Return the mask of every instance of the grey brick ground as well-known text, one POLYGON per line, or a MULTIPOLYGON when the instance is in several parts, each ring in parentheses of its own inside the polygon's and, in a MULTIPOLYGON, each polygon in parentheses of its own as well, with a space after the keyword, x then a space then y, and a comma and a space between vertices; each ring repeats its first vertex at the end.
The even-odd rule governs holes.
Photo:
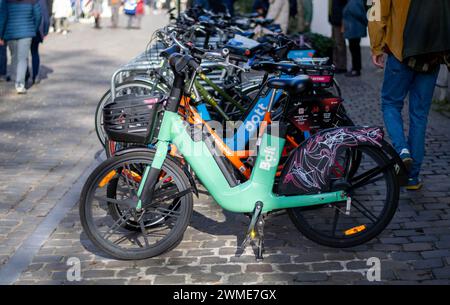
MULTIPOLYGON (((112 260, 96 249, 81 230, 76 206, 62 221, 15 284, 51 283, 67 283, 67 260, 71 257, 79 257, 82 268, 82 283, 127 284, 300 284, 372 284, 366 280, 367 258, 380 257, 382 271, 381 284, 448 284, 450 280, 450 198, 449 168, 450 158, 450 121, 434 111, 430 116, 430 125, 427 135, 427 147, 428 153, 424 166, 425 187, 422 191, 411 193, 402 190, 399 208, 392 222, 380 237, 365 245, 352 249, 332 249, 320 246, 308 240, 298 233, 286 215, 267 220, 266 259, 262 262, 256 262, 250 248, 240 257, 236 257, 236 245, 240 243, 246 230, 247 218, 226 212, 216 205, 210 197, 203 195, 196 201, 194 216, 181 244, 175 249, 159 257, 135 262, 125 262, 112 260)), ((75 159, 70 150, 79 158, 86 154, 91 158, 95 149, 86 145, 84 141, 95 145, 96 140, 91 127, 94 101, 89 99, 90 106, 80 106, 80 97, 87 97, 100 88, 104 89, 108 74, 100 71, 92 86, 92 91, 78 92, 73 86, 66 74, 60 75, 56 86, 73 95, 67 107, 74 111, 74 121, 79 126, 77 130, 64 129, 64 138, 57 132, 41 129, 48 134, 42 141, 61 143, 59 155, 52 155, 34 160, 40 153, 18 150, 12 139, 0 156, 2 170, 7 170, 8 176, 0 178, 9 183, 6 177, 23 180, 27 187, 18 186, 4 187, 0 182, 0 191, 5 202, 0 219, 0 258, 6 259, 20 243, 21 237, 19 232, 31 232, 36 225, 38 214, 36 208, 38 202, 53 205, 58 201, 57 191, 48 199, 40 201, 39 195, 34 195, 37 204, 30 204, 19 198, 29 196, 40 187, 32 187, 33 183, 49 187, 56 183, 57 189, 71 186, 58 184, 59 176, 52 178, 57 173, 80 167, 73 160, 58 171, 58 167, 65 162, 51 162, 57 160, 75 159), (19 172, 8 161, 13 156, 25 163, 19 172), (18 212, 10 209, 20 205, 25 212, 18 212), (26 167, 29 171, 26 176, 20 175, 26 167), (19 197, 15 191, 22 191, 19 197)), ((382 125, 379 96, 382 73, 372 68, 365 52, 365 69, 362 79, 351 79, 339 78, 350 116, 359 124, 370 125, 382 125)), ((113 61, 103 63, 97 58, 100 46, 92 46, 91 57, 81 56, 79 60, 86 64, 94 65, 90 69, 117 64, 113 61)), ((51 51, 47 58, 61 57, 62 47, 55 36, 48 44, 51 51)), ((61 63, 62 67, 71 67, 75 76, 80 67, 72 61, 61 63)), ((33 148, 33 138, 24 141, 23 147, 33 148)), ((32 98, 29 103, 48 103, 43 99, 32 98)), ((2 116, 13 122, 14 113, 10 112, 2 116)), ((7 103, 14 104, 17 98, 8 96, 7 103)), ((15 134, 10 127, 5 139, 15 134)), ((37 194, 45 196, 51 192, 44 190, 37 194)), ((38 109, 34 109, 34 115, 38 115, 38 109)), ((111 56, 114 60, 119 61, 118 57, 111 56)), ((55 66, 54 77, 58 73, 55 66)), ((118 47, 117 51, 127 49, 118 47)))

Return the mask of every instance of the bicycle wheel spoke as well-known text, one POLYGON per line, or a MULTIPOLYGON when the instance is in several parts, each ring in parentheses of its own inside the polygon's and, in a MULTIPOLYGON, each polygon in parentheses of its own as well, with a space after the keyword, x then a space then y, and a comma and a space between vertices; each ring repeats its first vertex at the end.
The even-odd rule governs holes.
POLYGON ((147 237, 146 228, 145 230, 144 221, 142 217, 141 220, 139 222, 140 228, 145 242, 145 246, 148 247, 149 247, 149 242, 147 237))
MULTIPOLYGON (((123 169, 122 171, 122 175, 120 176, 124 177, 125 180, 130 191, 130 195, 133 196, 137 196, 136 186, 137 184, 136 182, 132 181, 129 179, 127 174, 123 174, 123 169)), ((130 165, 124 164, 124 168, 130 173, 132 172, 129 166, 130 165)))
POLYGON ((102 237, 103 239, 107 239, 111 236, 121 227, 130 219, 131 219, 132 215, 129 211, 126 211, 118 220, 113 223, 113 224, 108 230, 102 237))
POLYGON ((119 200, 112 198, 106 197, 94 196, 93 198, 101 202, 108 203, 112 203, 116 204, 120 206, 125 206, 128 208, 133 208, 137 206, 137 202, 130 199, 125 199, 119 200))
MULTIPOLYGON (((354 178, 351 182, 351 186, 349 190, 355 189, 366 185, 374 178, 385 171, 386 170, 386 166, 382 166, 384 167, 377 167, 370 170, 354 178)), ((382 176, 378 179, 374 181, 376 181, 382 178, 382 176)))
POLYGON ((332 225, 332 236, 334 237, 336 234, 336 230, 339 217, 340 213, 339 209, 335 208, 335 212, 332 225))
POLYGON ((373 222, 373 223, 377 222, 378 218, 366 207, 359 201, 356 199, 352 198, 353 204, 354 207, 362 214, 367 218, 373 222), (358 204, 356 205, 355 206, 355 201, 358 204))
POLYGON ((186 195, 191 192, 193 191, 191 190, 193 189, 189 188, 181 192, 179 192, 177 193, 166 197, 156 201, 152 203, 151 202, 151 206, 154 206, 159 204, 163 202, 168 200, 172 200, 180 198, 186 195))
POLYGON ((180 212, 172 211, 174 210, 167 209, 160 207, 159 207, 147 212, 149 212, 152 213, 166 217, 171 217, 175 219, 179 217, 181 214, 180 212))

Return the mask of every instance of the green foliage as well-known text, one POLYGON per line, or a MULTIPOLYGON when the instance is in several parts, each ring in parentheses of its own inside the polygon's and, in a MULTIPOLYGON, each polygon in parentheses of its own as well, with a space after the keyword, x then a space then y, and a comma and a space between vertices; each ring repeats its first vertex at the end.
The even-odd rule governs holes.
POLYGON ((311 43, 311 44, 316 51, 316 57, 332 57, 334 42, 331 38, 325 36, 317 33, 306 33, 305 36, 306 40, 311 43))

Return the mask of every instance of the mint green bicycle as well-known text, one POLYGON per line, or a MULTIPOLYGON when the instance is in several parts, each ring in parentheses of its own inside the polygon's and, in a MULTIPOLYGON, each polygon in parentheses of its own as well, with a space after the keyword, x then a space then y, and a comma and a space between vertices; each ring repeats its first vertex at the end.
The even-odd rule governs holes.
MULTIPOLYGON (((175 247, 182 239, 190 220, 193 209, 193 194, 198 194, 194 175, 224 210, 249 215, 250 223, 241 249, 251 242, 256 248, 257 258, 262 258, 264 246, 264 223, 273 211, 286 210, 298 230, 313 241, 331 247, 351 247, 367 242, 380 234, 389 223, 397 209, 399 194, 398 174, 401 162, 397 156, 388 154, 390 147, 383 139, 383 131, 376 127, 348 127, 325 130, 307 140, 291 153, 284 164, 279 164, 285 142, 286 119, 284 115, 267 127, 260 138, 250 180, 241 183, 235 176, 233 170, 221 154, 222 143, 215 137, 211 137, 211 129, 189 124, 189 120, 178 113, 180 103, 187 100, 196 75, 200 70, 198 63, 191 56, 175 53, 170 56, 169 63, 175 75, 173 87, 168 98, 158 97, 145 97, 106 106, 104 112, 106 133, 115 140, 136 143, 148 143, 156 139, 156 149, 139 148, 122 151, 104 162, 90 175, 82 191, 80 202, 80 217, 85 233, 95 245, 113 257, 120 259, 143 259, 159 255, 175 247), (352 163, 355 152, 362 156, 356 171, 352 163), (276 173, 282 166, 281 175, 276 173)), ((310 89, 311 81, 305 75, 291 78, 274 78, 267 83, 270 88, 287 92, 290 97, 299 97, 310 89)), ((289 98, 283 107, 285 114, 290 107, 289 98)))

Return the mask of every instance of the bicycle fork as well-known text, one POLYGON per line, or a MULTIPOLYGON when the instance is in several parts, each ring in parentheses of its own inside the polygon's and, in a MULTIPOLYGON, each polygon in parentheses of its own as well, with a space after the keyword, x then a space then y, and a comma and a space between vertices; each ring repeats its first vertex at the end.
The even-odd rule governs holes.
POLYGON ((155 187, 158 182, 162 166, 167 156, 168 147, 169 143, 164 141, 159 141, 156 145, 156 151, 155 158, 150 166, 149 164, 145 169, 144 174, 138 190, 138 198, 139 200, 136 209, 141 210, 143 206, 151 203, 153 198, 155 187))

